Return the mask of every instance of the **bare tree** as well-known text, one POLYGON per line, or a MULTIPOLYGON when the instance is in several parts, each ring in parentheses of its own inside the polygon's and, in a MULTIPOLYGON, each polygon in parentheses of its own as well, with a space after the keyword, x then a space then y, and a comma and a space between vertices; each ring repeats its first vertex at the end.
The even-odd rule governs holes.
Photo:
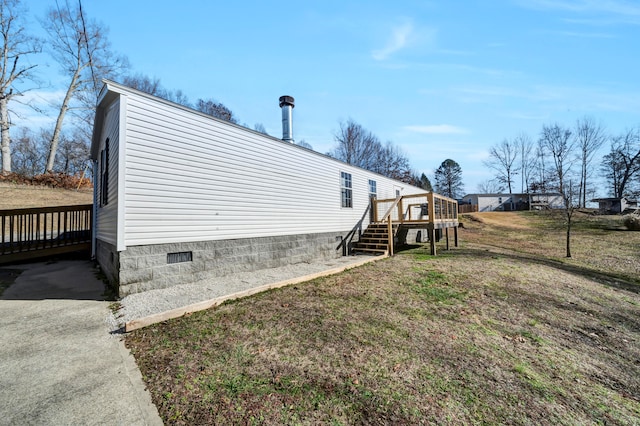
POLYGON ((595 122, 594 118, 584 117, 581 119, 577 120, 574 132, 575 143, 579 152, 579 159, 581 166, 578 194, 579 200, 578 206, 585 207, 586 203, 588 188, 588 178, 590 177, 591 165, 595 154, 600 148, 606 140, 606 135, 603 126, 595 122))
POLYGON ((122 84, 137 90, 162 98, 167 98, 167 90, 163 88, 159 78, 155 77, 150 77, 140 73, 130 75, 125 75, 122 79, 122 84))
POLYGON ((572 133, 570 129, 564 128, 557 124, 548 125, 544 125, 540 136, 541 147, 551 155, 553 162, 554 171, 557 177, 557 188, 560 193, 564 193, 565 181, 571 169, 573 156, 574 141, 571 137, 572 133))
POLYGON ((239 122, 231 110, 221 103, 211 99, 207 100, 199 99, 198 100, 195 105, 195 109, 199 111, 217 118, 231 122, 236 124, 239 122))
POLYGON ((574 212, 576 207, 573 201, 575 196, 572 182, 573 181, 569 180, 569 184, 562 193, 564 204, 564 209, 566 224, 566 257, 571 259, 571 240, 572 220, 574 212))
POLYGON ((369 170, 374 170, 377 166, 377 162, 379 158, 379 154, 382 148, 379 139, 372 133, 351 119, 344 122, 340 122, 340 129, 334 136, 337 146, 329 155, 352 165, 360 167, 369 170))
POLYGON ((526 133, 521 133, 514 139, 520 156, 519 166, 521 178, 521 193, 529 192, 529 188, 536 166, 536 161, 534 149, 535 145, 531 138, 526 133))
POLYGON ((24 25, 25 10, 19 0, 0 0, 0 34, 2 46, 0 52, 0 142, 2 158, 2 173, 11 173, 11 146, 10 129, 11 123, 9 115, 9 102, 17 96, 23 95, 24 91, 17 88, 17 83, 28 81, 33 81, 33 70, 36 66, 27 62, 30 55, 40 52, 41 48, 39 40, 33 37, 26 32, 24 25))
POLYGON ((484 165, 495 171, 497 181, 507 186, 510 195, 512 192, 512 185, 514 176, 518 173, 518 169, 516 161, 518 154, 518 146, 515 140, 504 139, 501 143, 491 147, 488 160, 484 161, 484 165))
POLYGON ((477 185, 477 189, 478 193, 483 194, 492 194, 503 193, 504 189, 500 182, 494 179, 489 179, 491 180, 486 180, 481 182, 477 185))
POLYGON ((463 190, 462 175, 462 171, 460 165, 452 159, 447 159, 441 163, 435 173, 435 191, 440 194, 444 195, 451 198, 457 198, 462 195, 463 190))
POLYGON ((116 56, 110 51, 110 45, 107 38, 107 28, 95 21, 86 19, 80 3, 76 6, 70 6, 68 0, 63 7, 52 7, 43 22, 43 26, 48 34, 48 44, 51 48, 52 55, 59 64, 63 73, 69 77, 69 81, 65 95, 60 108, 52 134, 46 166, 46 172, 52 172, 66 114, 71 108, 72 98, 78 100, 81 108, 92 110, 96 104, 98 95, 101 88, 100 79, 105 78, 113 78, 128 65, 125 58, 116 56))
POLYGON ((135 89, 179 104, 191 108, 192 106, 187 97, 180 89, 174 91, 166 89, 162 86, 159 78, 155 77, 150 77, 139 72, 138 74, 124 76, 122 80, 122 84, 135 89))
POLYGON ((296 145, 312 150, 314 150, 313 149, 312 145, 305 141, 307 140, 303 139, 298 142, 296 142, 296 145))
MULTIPOLYGON (((269 135, 265 127, 262 123, 256 123, 254 126, 254 130, 266 135, 269 135)), ((300 145, 299 142, 298 145, 300 145)))
POLYGON ((56 169, 66 174, 75 174, 83 171, 88 162, 90 147, 80 130, 76 130, 71 135, 62 133, 60 140, 59 151, 56 160, 56 169))
POLYGON ((573 185, 571 180, 568 181, 572 165, 572 161, 575 157, 573 151, 576 139, 572 139, 572 131, 557 124, 547 126, 543 126, 540 138, 541 145, 551 156, 553 160, 553 170, 557 179, 557 188, 563 199, 566 228, 566 257, 571 257, 571 245, 570 241, 571 233, 572 219, 575 207, 574 200, 575 195, 573 185))
POLYGON ((369 170, 376 172, 393 179, 400 180, 407 183, 414 184, 412 177, 414 174, 410 168, 410 164, 408 159, 401 149, 390 141, 387 141, 386 145, 377 147, 376 156, 374 162, 369 170))
POLYGON ((640 127, 635 129, 629 129, 612 139, 611 150, 604 158, 601 166, 603 171, 612 191, 613 196, 617 198, 630 195, 636 195, 633 186, 633 182, 636 177, 640 177, 640 127))
POLYGON ((46 157, 46 148, 42 142, 42 138, 36 135, 28 128, 24 127, 19 127, 17 137, 13 139, 12 158, 12 171, 22 175, 32 177, 41 172, 43 168, 46 157))
POLYGON ((541 139, 538 139, 537 143, 535 147, 535 170, 536 178, 532 180, 529 184, 530 189, 535 192, 547 192, 547 190, 549 179, 547 176, 547 161, 545 148, 541 139))

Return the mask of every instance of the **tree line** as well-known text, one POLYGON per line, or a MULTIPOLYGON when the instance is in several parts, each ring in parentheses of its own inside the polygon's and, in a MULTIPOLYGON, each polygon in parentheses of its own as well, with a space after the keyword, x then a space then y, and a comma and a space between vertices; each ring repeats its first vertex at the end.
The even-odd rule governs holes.
MULTIPOLYGON (((88 160, 95 110, 104 78, 119 81, 126 85, 234 123, 239 120, 227 107, 213 99, 199 99, 192 105, 183 92, 164 89, 158 79, 139 74, 130 74, 128 58, 113 51, 108 39, 108 29, 101 23, 89 18, 83 9, 81 0, 56 1, 39 20, 46 35, 41 38, 34 36, 27 26, 28 11, 23 0, 0 0, 0 99, 0 143, 1 173, 6 174, 13 172, 27 176, 55 172, 74 174, 85 169, 88 160), (46 63, 36 63, 43 58, 41 52, 56 64, 65 81, 64 96, 51 103, 24 103, 22 100, 28 92, 46 88, 38 71, 46 63), (37 129, 26 127, 12 129, 14 118, 19 116, 15 106, 20 103, 41 114, 53 109, 56 121, 49 127, 37 129)), ((256 130, 266 133, 262 125, 256 124, 256 130)))
POLYGON ((637 197, 640 193, 640 127, 626 129, 620 133, 609 133, 604 126, 591 117, 584 117, 577 120, 572 127, 556 123, 543 125, 538 137, 535 141, 526 134, 521 134, 511 139, 506 139, 491 147, 488 160, 483 163, 494 172, 494 178, 479 185, 479 192, 490 193, 507 191, 512 194, 515 186, 520 182, 520 189, 522 193, 537 192, 558 192, 571 198, 571 202, 577 207, 585 207, 588 201, 599 193, 599 188, 593 183, 597 177, 603 178, 606 184, 605 193, 612 197, 637 197), (608 146, 608 153, 600 156, 601 148, 608 146))
POLYGON ((27 174, 58 171, 69 173, 82 169, 88 157, 88 142, 92 129, 94 112, 101 85, 101 78, 114 78, 129 66, 126 57, 112 53, 107 36, 107 29, 101 24, 87 17, 79 1, 73 4, 55 2, 39 20, 46 35, 42 38, 34 37, 27 27, 27 10, 22 0, 0 0, 0 32, 2 47, 0 54, 0 138, 2 157, 2 174, 14 171, 27 174), (18 136, 12 140, 11 133, 13 118, 17 113, 12 107, 29 91, 42 89, 44 85, 38 72, 42 64, 34 62, 43 51, 55 62, 65 82, 63 98, 51 104, 26 103, 29 108, 42 113, 49 108, 54 108, 56 119, 51 127, 37 130, 23 128, 18 130, 18 136))
POLYGON ((441 194, 454 198, 461 196, 463 191, 462 176, 462 171, 458 163, 450 159, 444 160, 435 172, 435 189, 428 177, 423 173, 419 174, 412 168, 408 158, 399 147, 391 141, 384 143, 374 134, 352 119, 348 119, 339 123, 339 130, 333 135, 337 146, 326 154, 344 162, 423 189, 427 191, 435 191, 441 194))
MULTIPOLYGON (((6 174, 13 172, 26 176, 57 172, 72 174, 85 170, 88 164, 90 146, 95 110, 104 78, 118 81, 127 86, 237 124, 239 119, 229 108, 214 99, 198 99, 192 103, 181 90, 167 90, 158 79, 139 73, 132 73, 128 58, 113 51, 108 39, 108 29, 101 23, 88 17, 82 7, 82 0, 56 1, 39 20, 46 36, 39 38, 29 32, 25 0, 0 0, 0 32, 2 47, 0 51, 0 140, 1 173, 6 174), (38 71, 44 65, 41 53, 56 64, 65 84, 63 97, 51 103, 28 103, 27 106, 40 113, 54 111, 55 120, 50 126, 42 128, 24 127, 14 129, 12 122, 19 112, 14 108, 29 91, 35 91, 45 87, 38 71)), ((424 173, 419 174, 412 169, 408 158, 397 145, 390 141, 383 143, 372 133, 351 119, 340 123, 340 130, 334 134, 337 145, 328 155, 363 168, 422 188, 428 191, 433 190, 431 182, 424 173)), ((435 173, 436 190, 452 197, 461 195, 461 169, 454 160, 445 160, 435 173)), ((267 134, 264 125, 256 123, 253 130, 267 134)), ((312 149, 304 140, 297 144, 312 149)))

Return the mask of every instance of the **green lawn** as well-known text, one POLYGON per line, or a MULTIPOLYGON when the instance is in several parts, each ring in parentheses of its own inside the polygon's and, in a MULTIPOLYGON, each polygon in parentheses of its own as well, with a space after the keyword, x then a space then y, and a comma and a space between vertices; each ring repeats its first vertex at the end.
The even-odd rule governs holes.
POLYGON ((126 342, 133 352, 165 423, 178 424, 636 424, 640 423, 640 284, 637 273, 640 233, 613 230, 617 225, 579 216, 574 237, 574 258, 563 259, 562 224, 545 214, 510 214, 501 218, 465 220, 461 247, 433 258, 426 247, 418 247, 344 273, 271 291, 140 330, 127 336, 126 342))

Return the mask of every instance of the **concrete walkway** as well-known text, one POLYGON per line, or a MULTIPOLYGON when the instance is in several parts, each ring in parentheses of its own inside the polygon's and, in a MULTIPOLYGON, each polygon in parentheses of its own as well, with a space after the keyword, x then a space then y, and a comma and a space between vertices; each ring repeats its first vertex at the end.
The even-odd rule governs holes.
POLYGON ((95 270, 89 261, 60 261, 53 263, 39 263, 0 268, 24 270, 0 298, 0 425, 153 425, 162 423, 147 391, 136 363, 118 335, 110 335, 109 316, 109 302, 103 301, 104 284, 95 277, 95 270))

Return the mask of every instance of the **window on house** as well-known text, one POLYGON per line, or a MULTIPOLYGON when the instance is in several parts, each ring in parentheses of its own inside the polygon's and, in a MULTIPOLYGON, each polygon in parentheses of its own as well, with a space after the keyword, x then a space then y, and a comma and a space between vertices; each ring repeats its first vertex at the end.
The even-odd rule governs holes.
POLYGON ((341 206, 344 208, 352 208, 352 175, 349 173, 341 172, 341 206))
POLYGON ((109 170, 109 138, 107 138, 105 142, 105 148, 101 151, 100 158, 100 205, 108 205, 108 192, 109 170))
POLYGON ((370 180, 368 181, 369 187, 369 196, 372 197, 377 197, 377 184, 375 180, 370 180))

